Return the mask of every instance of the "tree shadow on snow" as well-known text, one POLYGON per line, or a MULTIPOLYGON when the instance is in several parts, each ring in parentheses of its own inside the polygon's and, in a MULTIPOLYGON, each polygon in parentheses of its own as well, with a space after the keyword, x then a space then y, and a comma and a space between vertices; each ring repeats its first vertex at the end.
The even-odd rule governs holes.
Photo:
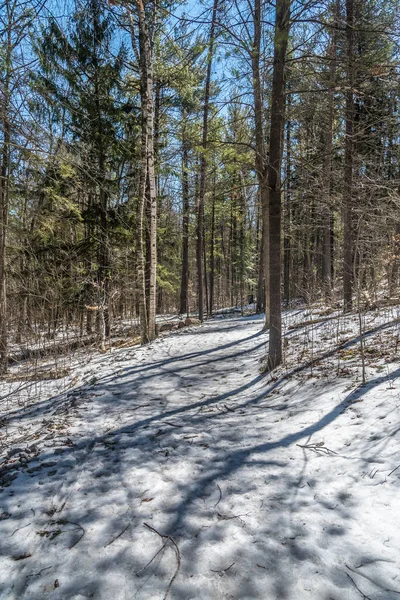
MULTIPOLYGON (((181 406, 170 406, 164 386, 171 381, 190 382, 207 392, 207 378, 193 371, 231 359, 233 372, 238 369, 235 361, 250 351, 244 348, 225 355, 228 349, 256 340, 261 331, 244 339, 204 351, 192 352, 147 365, 128 368, 114 380, 109 376, 99 379, 94 386, 71 392, 77 412, 89 407, 96 391, 105 393, 95 399, 101 413, 115 422, 120 414, 129 415, 122 426, 94 436, 91 430, 71 447, 49 448, 23 469, 16 481, 2 492, 1 510, 12 515, 0 524, 8 528, 2 538, 2 557, 29 550, 29 540, 57 526, 62 532, 53 539, 42 535, 39 555, 15 563, 12 577, 3 591, 11 598, 42 598, 44 581, 53 586, 50 597, 66 599, 80 593, 83 598, 117 598, 130 589, 132 598, 162 598, 177 563, 171 543, 158 553, 164 541, 142 524, 147 522, 164 535, 169 535, 178 544, 182 560, 178 576, 171 587, 170 597, 178 599, 199 598, 249 598, 291 600, 325 573, 326 589, 323 596, 309 596, 323 600, 361 597, 353 582, 362 587, 362 577, 377 588, 373 600, 399 597, 381 577, 367 573, 361 568, 354 574, 341 564, 326 564, 325 555, 336 556, 333 549, 345 544, 354 557, 353 565, 382 562, 385 557, 371 556, 352 539, 351 528, 359 508, 357 500, 340 483, 334 496, 324 494, 324 481, 337 477, 329 471, 329 456, 321 459, 325 472, 320 481, 310 467, 310 451, 295 445, 313 439, 375 386, 400 376, 400 369, 386 377, 379 377, 349 394, 307 426, 285 424, 286 434, 278 436, 280 415, 290 411, 269 397, 293 374, 309 367, 309 363, 268 384, 261 374, 225 393, 193 400, 181 406), (320 530, 312 527, 312 512, 324 514, 326 523, 320 530), (246 417, 257 410, 261 419, 252 419, 250 429, 246 417), (12 533, 26 524, 27 538, 12 533), (49 571, 39 578, 33 576, 49 566, 49 571), (296 568, 307 578, 298 582, 296 568), (60 576, 60 589, 54 589, 54 581, 60 576), (191 366, 180 364, 190 359, 191 366)), ((55 399, 32 407, 29 411, 61 408, 55 399)), ((387 436, 396 435, 395 425, 386 430, 387 436)), ((180 389, 186 399, 191 397, 190 389, 180 389)), ((17 419, 25 412, 17 410, 10 417, 17 419)), ((311 397, 310 407, 319 401, 311 397)))

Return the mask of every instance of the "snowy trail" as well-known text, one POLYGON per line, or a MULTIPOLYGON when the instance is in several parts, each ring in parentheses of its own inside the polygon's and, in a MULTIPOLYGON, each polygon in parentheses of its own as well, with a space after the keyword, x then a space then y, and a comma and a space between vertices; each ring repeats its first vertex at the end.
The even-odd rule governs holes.
POLYGON ((60 423, 60 432, 44 441, 37 456, 0 495, 0 598, 7 600, 75 599, 124 600, 192 599, 335 600, 389 600, 400 597, 400 469, 391 472, 400 463, 399 422, 400 403, 397 377, 378 377, 366 387, 357 389, 348 379, 304 377, 272 378, 261 376, 259 359, 265 354, 267 337, 260 318, 250 317, 215 321, 165 337, 147 347, 119 352, 103 360, 93 384, 70 393, 64 405, 55 399, 43 403, 46 417, 60 423))

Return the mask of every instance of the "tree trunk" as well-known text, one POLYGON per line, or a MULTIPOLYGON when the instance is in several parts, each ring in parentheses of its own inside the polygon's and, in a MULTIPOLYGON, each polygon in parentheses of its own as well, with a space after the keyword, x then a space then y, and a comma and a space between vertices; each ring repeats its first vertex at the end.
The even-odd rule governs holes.
POLYGON ((186 137, 186 115, 183 115, 182 148, 182 263, 181 280, 180 303, 180 307, 179 311, 181 315, 188 314, 188 294, 189 272, 189 214, 190 210, 189 199, 189 180, 188 176, 189 164, 189 152, 188 141, 186 137))
MULTIPOLYGON (((331 205, 332 183, 332 164, 334 112, 334 92, 336 73, 337 51, 337 29, 333 27, 331 40, 328 53, 330 61, 329 86, 328 109, 328 122, 325 145, 324 178, 323 184, 324 188, 323 227, 322 256, 322 276, 325 298, 328 302, 332 296, 332 271, 331 266, 332 262, 331 247, 331 232, 332 210, 331 205)), ((340 12, 340 0, 337 0, 335 7, 335 25, 338 21, 340 12)))
POLYGON ((283 137, 285 117, 285 68, 287 47, 289 34, 290 0, 277 0, 274 45, 274 55, 273 78, 271 100, 271 119, 269 145, 269 158, 267 176, 269 195, 269 288, 270 310, 270 326, 268 368, 273 369, 281 363, 282 359, 281 289, 281 171, 283 147, 283 137))
POLYGON ((354 76, 355 72, 354 59, 354 0, 346 0, 346 29, 347 51, 347 79, 346 106, 345 110, 346 118, 346 136, 345 141, 343 211, 343 286, 344 313, 352 310, 352 285, 353 271, 352 267, 353 259, 352 226, 352 204, 353 182, 354 142, 353 136, 354 132, 354 100, 353 96, 354 88, 354 76))
POLYGON ((8 320, 6 279, 6 249, 9 208, 9 177, 11 128, 9 116, 11 66, 12 38, 12 17, 8 3, 7 8, 8 23, 6 32, 5 67, 5 77, 1 110, 1 117, 3 129, 3 143, 1 153, 0 178, 0 375, 5 374, 8 368, 8 320))
POLYGON ((200 321, 204 321, 204 298, 203 285, 204 281, 203 266, 204 228, 204 210, 206 185, 207 158, 206 154, 208 142, 208 122, 210 97, 211 75, 213 55, 214 51, 215 33, 216 18, 219 0, 214 0, 209 40, 207 63, 207 67, 203 113, 202 152, 200 170, 200 185, 198 207, 197 230, 197 252, 198 292, 198 303, 199 317, 200 321))
MULTIPOLYGON (((290 236, 291 222, 291 123, 289 119, 286 126, 286 194, 285 203, 284 226, 284 280, 283 284, 284 294, 284 298, 287 304, 289 304, 291 291, 290 289, 291 255, 291 240, 290 236)), ((288 109, 290 106, 290 94, 287 97, 287 101, 288 109)))
POLYGON ((10 125, 7 116, 7 110, 5 105, 4 107, 3 123, 4 129, 4 141, 2 150, 2 154, 0 176, 0 374, 6 374, 8 366, 8 334, 7 319, 8 315, 7 306, 6 275, 6 246, 8 222, 8 209, 9 199, 8 195, 9 181, 9 163, 10 125))
POLYGON ((256 153, 255 167, 257 176, 262 215, 261 230, 261 238, 259 268, 257 292, 257 312, 265 307, 265 325, 269 328, 269 308, 268 287, 269 253, 268 248, 269 226, 268 191, 267 176, 267 162, 265 140, 265 132, 263 114, 262 84, 260 70, 262 25, 262 5, 261 0, 255 0, 253 15, 254 31, 254 35, 251 58, 253 81, 253 89, 255 124, 255 131, 256 153))
POLYGON ((215 266, 215 220, 216 186, 216 179, 214 175, 214 186, 212 200, 211 225, 210 253, 209 281, 209 311, 211 317, 213 313, 214 299, 214 288, 215 266))
MULTIPOLYGON (((147 187, 149 207, 149 284, 147 314, 147 328, 143 322, 142 333, 147 329, 147 335, 145 341, 150 341, 154 339, 156 334, 155 326, 156 312, 156 281, 157 259, 157 201, 154 154, 154 110, 153 87, 153 56, 151 35, 143 0, 136 0, 139 20, 140 93, 141 97, 142 125, 142 172, 146 163, 146 180, 140 183, 140 195, 142 223, 142 234, 143 232, 143 221, 147 187)), ((142 240, 141 249, 144 254, 144 245, 142 240)))

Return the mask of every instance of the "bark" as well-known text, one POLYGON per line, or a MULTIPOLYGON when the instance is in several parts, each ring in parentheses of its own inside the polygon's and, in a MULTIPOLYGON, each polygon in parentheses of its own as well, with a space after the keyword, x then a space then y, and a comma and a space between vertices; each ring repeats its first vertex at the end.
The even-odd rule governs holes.
POLYGON ((209 281, 209 307, 210 317, 213 313, 214 299, 214 287, 215 265, 215 213, 216 195, 215 191, 216 187, 216 179, 214 175, 214 189, 212 199, 211 226, 210 254, 209 281))
POLYGON ((10 93, 12 41, 12 19, 10 13, 10 9, 7 3, 8 23, 6 34, 5 67, 5 79, 3 89, 3 100, 1 108, 2 113, 1 115, 3 131, 3 142, 1 152, 0 179, 0 375, 7 373, 8 363, 8 319, 6 277, 6 257, 7 237, 9 206, 9 180, 11 128, 9 115, 10 93))
MULTIPOLYGON (((286 197, 284 223, 284 283, 283 287, 284 291, 284 297, 287 304, 290 302, 290 290, 291 240, 291 231, 290 233, 291 225, 291 124, 289 119, 286 128, 286 197)), ((287 100, 288 108, 290 105, 290 95, 288 95, 287 100)))
POLYGON ((282 359, 281 284, 281 173, 283 146, 283 135, 285 119, 285 66, 289 32, 290 0, 277 0, 274 45, 274 59, 271 101, 271 117, 269 147, 269 158, 267 174, 269 193, 269 279, 270 323, 268 369, 273 369, 281 363, 282 359))
POLYGON ((259 193, 259 198, 257 210, 257 244, 258 266, 258 276, 256 296, 256 312, 260 313, 264 310, 265 302, 265 289, 264 266, 264 258, 263 245, 264 241, 263 237, 262 216, 262 209, 261 204, 260 195, 259 193))
MULTIPOLYGON (((104 131, 101 106, 101 92, 98 79, 98 72, 99 66, 97 58, 97 41, 96 45, 93 64, 94 68, 94 87, 96 111, 97 131, 97 158, 99 195, 98 208, 99 218, 98 225, 99 229, 98 236, 99 241, 98 254, 98 269, 97 273, 98 293, 98 312, 97 327, 101 345, 104 350, 105 340, 110 335, 109 302, 109 288, 110 268, 109 251, 108 228, 108 196, 106 172, 106 154, 104 144, 104 131)), ((100 28, 98 11, 94 11, 94 32, 96 33, 100 28)))
MULTIPOLYGON (((336 75, 337 51, 337 27, 332 28, 332 38, 329 49, 330 66, 329 81, 328 112, 328 121, 325 146, 324 176, 324 198, 325 202, 323 218, 322 264, 322 276, 324 292, 326 300, 329 301, 332 296, 332 271, 331 266, 332 262, 331 229, 332 214, 331 199, 333 181, 332 180, 333 129, 335 112, 334 109, 334 91, 336 75)), ((337 24, 340 12, 340 0, 337 0, 335 7, 335 25, 337 24)))
POLYGON ((180 303, 180 314, 189 314, 188 297, 189 267, 189 214, 190 210, 189 199, 189 180, 188 176, 189 162, 189 151, 188 142, 186 136, 186 125, 185 116, 183 116, 182 149, 182 236, 182 263, 181 280, 180 303))
MULTIPOLYGON (((149 208, 149 262, 148 305, 141 309, 142 333, 143 341, 150 341, 155 338, 156 296, 157 243, 157 198, 155 174, 154 143, 154 110, 153 87, 153 55, 151 34, 143 0, 136 0, 139 22, 140 91, 141 99, 142 125, 142 150, 141 165, 142 169, 140 185, 140 217, 141 235, 143 239, 144 212, 146 199, 146 187, 148 196, 149 208), (144 318, 147 311, 147 319, 144 318)), ((142 256, 140 269, 143 281, 143 285, 145 289, 144 258, 144 239, 139 245, 142 256)), ((146 304, 145 298, 141 301, 141 305, 146 304)))
POLYGON ((199 317, 200 321, 204 321, 204 297, 203 286, 204 280, 203 265, 204 227, 204 210, 206 186, 207 164, 207 158, 206 154, 208 143, 208 123, 210 98, 211 76, 212 64, 214 51, 215 35, 216 18, 219 0, 214 0, 209 40, 207 63, 207 69, 205 87, 203 114, 202 151, 200 169, 200 183, 198 207, 197 230, 197 251, 196 255, 197 259, 198 289, 198 303, 199 317))
POLYGON ((352 299, 353 271, 352 267, 353 259, 352 226, 352 205, 353 183, 354 141, 354 100, 353 96, 355 72, 354 61, 354 0, 346 0, 346 30, 347 52, 347 85, 345 114, 346 116, 346 128, 344 178, 343 209, 343 225, 344 229, 343 234, 343 290, 344 312, 349 312, 352 308, 352 299))
POLYGON ((268 200, 267 169, 267 162, 265 142, 265 132, 263 114, 262 84, 260 70, 261 46, 262 24, 262 15, 261 0, 255 0, 253 15, 254 31, 251 59, 252 66, 254 109, 256 153, 255 165, 258 183, 262 215, 261 226, 261 238, 257 294, 257 312, 260 312, 265 306, 266 318, 266 326, 269 326, 268 294, 267 287, 268 260, 269 256, 268 247, 269 223, 268 200))

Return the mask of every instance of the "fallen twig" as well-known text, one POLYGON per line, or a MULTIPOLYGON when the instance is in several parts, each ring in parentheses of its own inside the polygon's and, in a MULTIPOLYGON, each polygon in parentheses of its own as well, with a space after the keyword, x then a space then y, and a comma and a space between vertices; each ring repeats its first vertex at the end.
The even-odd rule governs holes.
POLYGON ((215 508, 218 505, 222 498, 222 492, 220 487, 217 483, 216 485, 219 491, 219 498, 217 502, 214 506, 215 508))
POLYGON ((133 408, 132 408, 127 411, 128 413, 131 412, 138 410, 138 409, 150 406, 150 404, 148 403, 146 404, 144 404, 138 405, 133 408))
POLYGON ((234 561, 230 566, 224 569, 216 570, 210 569, 212 572, 225 574, 235 563, 234 561))
POLYGON ((323 442, 318 442, 320 443, 301 445, 303 444, 296 444, 297 446, 303 448, 303 449, 307 449, 317 452, 315 453, 321 452, 327 454, 337 454, 336 452, 326 447, 325 447, 323 442))
POLYGON ((222 513, 217 513, 217 516, 222 520, 229 520, 237 518, 241 521, 244 522, 241 518, 241 517, 250 515, 248 514, 250 513, 240 514, 231 516, 220 514, 222 513))
MULTIPOLYGON (((171 536, 162 534, 154 528, 145 522, 143 525, 151 531, 155 533, 162 539, 170 542, 174 549, 176 557, 177 563, 176 569, 169 583, 166 591, 162 600, 166 600, 171 588, 174 581, 177 576, 180 569, 181 561, 181 556, 179 548, 175 541, 171 536)), ((166 543, 162 546, 165 547, 166 543)), ((152 560, 154 560, 154 556, 152 560)))
POLYGON ((363 599, 364 600, 371 600, 371 598, 363 593, 357 585, 352 577, 346 571, 346 574, 352 582, 355 587, 360 594, 362 595, 363 599))
POLYGON ((388 475, 389 476, 395 472, 396 470, 400 468, 400 466, 399 464, 396 468, 391 471, 388 475))
POLYGON ((103 546, 104 547, 106 547, 110 545, 125 533, 128 528, 130 527, 131 523, 127 523, 129 524, 116 536, 113 539, 103 546))
POLYGON ((147 564, 138 571, 136 572, 136 576, 140 576, 138 575, 147 569, 147 568, 157 557, 165 548, 168 542, 168 539, 162 546, 155 554, 147 564))
POLYGON ((30 524, 31 526, 31 522, 19 528, 15 529, 9 537, 11 537, 17 532, 29 526, 30 524))
POLYGON ((51 569, 54 566, 52 565, 49 566, 42 569, 37 573, 33 573, 26 576, 26 578, 39 576, 44 571, 51 569))
POLYGON ((78 539, 68 548, 70 549, 74 548, 76 546, 86 533, 84 528, 78 523, 63 519, 59 519, 61 520, 55 521, 56 524, 64 525, 62 524, 69 524, 74 525, 82 531, 82 533, 78 539))
MULTIPOLYGON (((345 564, 346 568, 354 573, 363 577, 368 580, 381 589, 386 592, 390 593, 399 594, 400 596, 400 592, 399 590, 395 590, 391 588, 384 588, 382 585, 378 584, 372 579, 366 575, 359 571, 357 571, 351 567, 346 563, 345 564)), ((359 566, 355 568, 360 568, 365 565, 359 565, 359 566)), ((365 598, 369 598, 366 595, 365 598)), ((360 589, 360 593, 362 593, 360 589)))

